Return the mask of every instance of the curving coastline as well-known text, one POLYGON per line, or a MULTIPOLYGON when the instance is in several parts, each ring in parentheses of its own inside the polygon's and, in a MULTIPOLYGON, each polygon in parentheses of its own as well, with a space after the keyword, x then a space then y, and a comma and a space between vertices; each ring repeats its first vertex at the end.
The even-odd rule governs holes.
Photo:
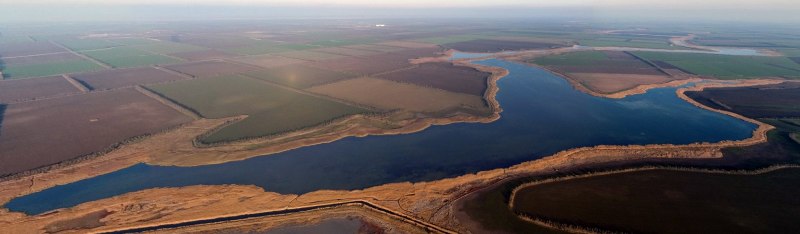
MULTIPOLYGON (((601 146, 589 147, 566 150, 547 157, 506 168, 480 172, 452 178, 429 182, 388 184, 362 190, 350 191, 321 191, 300 195, 278 195, 261 191, 243 196, 218 197, 221 201, 232 201, 248 197, 237 206, 211 208, 209 213, 224 214, 235 214, 243 205, 253 204, 253 198, 277 196, 287 198, 271 206, 278 207, 294 207, 294 203, 314 204, 329 201, 349 201, 367 198, 384 204, 387 208, 455 230, 459 230, 452 206, 459 198, 504 179, 515 178, 534 173, 595 163, 650 158, 698 158, 721 157, 719 149, 730 146, 757 144, 766 140, 766 133, 771 126, 724 111, 712 109, 695 102, 689 103, 751 122, 759 124, 752 137, 744 140, 713 143, 698 143, 686 145, 601 146)), ((163 152, 174 153, 182 150, 162 141, 189 138, 222 124, 230 119, 215 120, 199 120, 182 129, 152 137, 148 142, 115 151, 116 155, 74 166, 9 182, 0 182, 0 186, 7 188, 0 192, 0 203, 4 203, 12 198, 47 188, 114 171, 141 162, 157 161, 159 156, 147 151, 155 147, 163 152)), ((355 124, 349 133, 360 134, 400 134, 420 131, 432 125, 452 123, 446 121, 461 121, 490 122, 497 119, 501 110, 495 97, 498 89, 496 81, 509 73, 506 69, 476 65, 464 60, 457 63, 493 72, 485 96, 495 112, 491 117, 477 117, 469 115, 444 119, 426 119, 410 121, 398 129, 360 129, 355 124)), ((89 202, 74 208, 60 209, 55 215, 29 216, 0 209, 0 216, 7 217, 5 221, 0 218, 0 224, 26 220, 47 220, 59 216, 70 216, 102 208, 107 208, 130 202, 134 198, 127 194, 118 197, 89 202)), ((208 218, 207 214, 195 213, 181 210, 193 207, 167 203, 170 200, 158 200, 153 203, 163 206, 168 205, 176 206, 172 219, 178 217, 182 220, 208 218)), ((168 190, 199 194, 214 194, 220 186, 193 186, 168 190)), ((342 138, 334 135, 298 143, 320 144, 342 138)), ((744 86, 757 84, 710 83, 698 88, 713 87, 744 86)), ((159 189, 134 192, 142 199, 159 189)), ((117 219, 117 225, 130 226, 130 220, 117 219)), ((689 99, 682 94, 689 89, 678 89, 678 95, 685 100, 689 99)), ((249 186, 231 185, 230 188, 244 188, 249 186)), ((284 147, 303 147, 303 144, 291 146, 285 143, 284 147)), ((158 222, 158 218, 152 221, 141 221, 147 224, 158 222)), ((279 146, 268 150, 280 150, 279 146)), ((223 152, 211 151, 218 154, 223 152)))

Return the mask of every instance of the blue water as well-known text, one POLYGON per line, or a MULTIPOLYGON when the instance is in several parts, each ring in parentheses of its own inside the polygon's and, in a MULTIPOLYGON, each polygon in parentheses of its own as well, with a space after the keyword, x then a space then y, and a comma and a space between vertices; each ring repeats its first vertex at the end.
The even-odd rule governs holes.
POLYGON ((503 109, 500 119, 489 124, 465 123, 436 126, 415 134, 384 136, 352 137, 326 144, 306 147, 273 155, 222 164, 192 167, 153 166, 140 164, 108 174, 49 189, 14 199, 5 206, 11 210, 34 214, 139 190, 158 187, 173 187, 193 185, 250 184, 262 187, 268 191, 299 194, 322 189, 361 189, 386 183, 410 181, 429 181, 508 166, 543 157, 565 149, 603 144, 614 145, 669 143, 715 142, 748 138, 756 126, 750 123, 698 108, 678 98, 674 88, 655 89, 643 94, 620 99, 598 98, 575 90, 565 80, 543 70, 520 64, 493 59, 479 62, 479 64, 504 67, 510 71, 510 75, 498 81, 500 91, 497 97, 503 109))

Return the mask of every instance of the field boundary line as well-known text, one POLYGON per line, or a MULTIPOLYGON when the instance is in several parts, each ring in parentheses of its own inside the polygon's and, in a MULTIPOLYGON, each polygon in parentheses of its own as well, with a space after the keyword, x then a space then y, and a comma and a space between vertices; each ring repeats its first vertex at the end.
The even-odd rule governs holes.
POLYGON ((98 65, 107 69, 113 69, 114 67, 110 65, 90 57, 83 54, 77 52, 61 44, 54 41, 50 40, 50 43, 59 47, 66 50, 71 53, 80 57, 86 59, 95 63, 98 65))
MULTIPOLYGON (((370 111, 381 112, 387 111, 379 108, 374 107, 353 102, 325 95, 319 94, 314 93, 300 89, 295 88, 280 84, 270 81, 259 79, 255 77, 244 74, 239 74, 237 75, 245 78, 250 79, 270 85, 285 89, 294 92, 299 93, 304 95, 308 95, 313 97, 320 98, 336 102, 347 105, 365 109, 370 111)), ((345 80, 354 79, 350 78, 348 79, 343 79, 345 80)), ((319 85, 325 85, 324 83, 319 85)), ((336 83, 335 81, 331 83, 336 83)))
POLYGON ((167 98, 140 85, 138 85, 133 88, 143 94, 154 99, 159 102, 195 120, 203 119, 200 115, 194 111, 184 107, 178 103, 174 102, 167 98))
POLYGON ((673 75, 667 72, 662 68, 656 64, 646 59, 628 51, 624 51, 624 53, 625 53, 632 56, 637 59, 655 68, 660 72, 671 77, 675 77, 673 75))
POLYGON ((71 84, 76 88, 80 90, 81 92, 86 93, 87 93, 94 89, 90 87, 82 82, 81 82, 66 74, 62 74, 61 76, 67 81, 71 84))
POLYGON ((189 74, 177 71, 164 67, 157 65, 151 65, 152 68, 166 72, 183 77, 190 79, 193 79, 198 78, 194 76, 189 74))

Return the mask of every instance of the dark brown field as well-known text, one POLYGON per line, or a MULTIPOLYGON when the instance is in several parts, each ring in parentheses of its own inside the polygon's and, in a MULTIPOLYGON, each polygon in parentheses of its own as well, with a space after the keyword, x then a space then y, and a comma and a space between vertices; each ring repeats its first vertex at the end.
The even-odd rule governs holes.
POLYGON ((190 118, 132 89, 122 89, 114 91, 102 92, 7 105, 0 128, 0 163, 0 176, 33 169, 101 151, 117 143, 133 137, 157 132, 192 120, 190 118))
POLYGON ((215 61, 207 61, 187 63, 165 66, 166 68, 197 77, 206 77, 229 74, 240 73, 251 71, 256 69, 249 66, 241 65, 229 62, 219 61, 213 60, 215 61))
POLYGON ((417 49, 405 50, 402 52, 387 53, 363 57, 359 58, 353 57, 323 61, 314 63, 315 66, 340 71, 348 72, 365 75, 370 75, 406 68, 412 66, 409 62, 409 60, 415 58, 432 56, 436 55, 435 50, 429 49, 417 49))
POLYGON ((237 55, 217 50, 202 50, 200 51, 194 51, 174 53, 170 55, 188 60, 203 60, 223 58, 227 58, 232 57, 237 55))
POLYGON ((456 92, 482 96, 487 86, 487 79, 491 74, 482 72, 470 67, 455 66, 450 63, 426 63, 414 68, 385 74, 378 76, 378 78, 436 88, 456 92))
POLYGON ((82 92, 67 81, 67 80, 60 76, 49 76, 51 77, 34 78, 30 79, 4 80, 0 81, 0 103, 7 103, 17 101, 32 100, 32 99, 62 95, 82 92))
POLYGON ((330 83, 354 77, 356 75, 337 72, 325 69, 301 65, 289 65, 265 70, 246 73, 246 75, 252 77, 292 87, 296 88, 303 89, 318 85, 330 83))
POLYGON ((753 118, 761 118, 800 117, 800 83, 787 83, 781 84, 751 87, 733 88, 713 88, 698 92, 687 92, 686 95, 699 102, 705 105, 720 109, 732 111, 753 118))
POLYGON ((185 79, 184 77, 165 71, 150 67, 139 67, 141 68, 120 69, 86 73, 72 75, 73 78, 82 82, 90 88, 94 90, 101 90, 119 88, 131 86, 164 82, 176 80, 185 79))
POLYGON ((49 42, 22 42, 18 43, 14 43, 0 44, 0 57, 5 57, 24 56, 42 54, 48 53, 67 52, 67 51, 60 47, 49 42))
POLYGON ((561 44, 542 42, 516 41, 507 40, 478 39, 476 40, 452 43, 442 45, 447 48, 465 52, 485 52, 485 53, 516 50, 543 49, 561 47, 565 46, 561 44))

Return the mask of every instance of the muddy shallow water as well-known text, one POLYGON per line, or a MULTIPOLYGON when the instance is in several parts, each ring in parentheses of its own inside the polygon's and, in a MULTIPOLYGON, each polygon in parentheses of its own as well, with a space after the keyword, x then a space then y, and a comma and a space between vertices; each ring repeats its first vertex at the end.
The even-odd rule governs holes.
POLYGON ((337 189, 344 190, 361 189, 387 183, 409 181, 413 182, 434 180, 487 170, 506 167, 547 156, 565 149, 598 145, 661 144, 683 144, 697 142, 714 142, 749 138, 756 126, 748 122, 696 107, 678 98, 675 93, 676 88, 661 88, 620 99, 610 99, 592 96, 576 90, 565 80, 546 71, 534 67, 495 59, 476 62, 483 65, 504 67, 511 73, 497 82, 500 88, 497 98, 503 110, 500 119, 489 124, 473 123, 462 123, 431 127, 421 132, 403 135, 351 137, 331 143, 305 147, 264 157, 258 157, 236 162, 194 167, 153 166, 140 164, 108 174, 56 187, 14 199, 5 206, 11 210, 34 214, 149 188, 186 186, 190 185, 247 184, 257 185, 268 191, 299 194, 322 189, 337 189))

